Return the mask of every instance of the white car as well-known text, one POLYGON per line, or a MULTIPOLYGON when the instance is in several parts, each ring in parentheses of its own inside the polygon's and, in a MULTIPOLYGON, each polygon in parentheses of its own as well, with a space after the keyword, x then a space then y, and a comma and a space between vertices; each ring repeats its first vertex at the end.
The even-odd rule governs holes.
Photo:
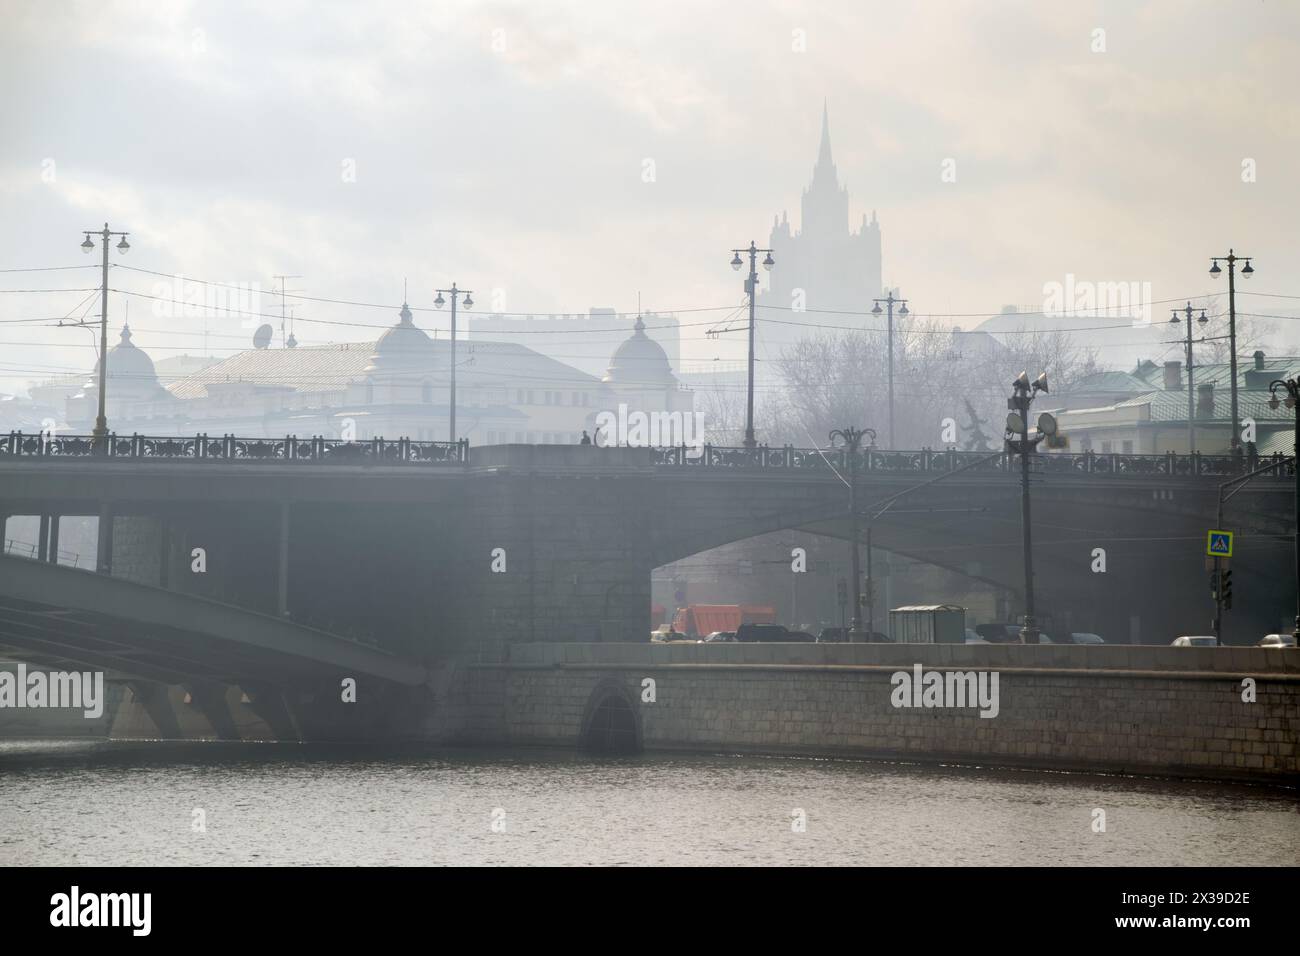
POLYGON ((965 628, 965 644, 986 644, 991 643, 970 628, 965 628))
POLYGON ((1297 647, 1295 635, 1291 633, 1276 633, 1267 635, 1258 642, 1256 646, 1263 647, 1297 647))
POLYGON ((1105 643, 1104 639, 1099 635, 1088 632, 1072 632, 1070 636, 1073 643, 1077 645, 1101 645, 1105 643))
POLYGON ((1218 644, 1217 639, 1213 636, 1180 636, 1171 643, 1171 646, 1184 647, 1214 647, 1218 644))

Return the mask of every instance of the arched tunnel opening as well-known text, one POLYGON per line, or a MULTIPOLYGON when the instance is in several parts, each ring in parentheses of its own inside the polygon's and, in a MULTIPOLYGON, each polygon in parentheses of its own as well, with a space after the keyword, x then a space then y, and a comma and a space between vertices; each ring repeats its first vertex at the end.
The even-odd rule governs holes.
POLYGON ((642 749, 640 732, 636 713, 626 694, 620 690, 599 687, 592 697, 582 734, 581 747, 589 753, 603 755, 631 755, 639 753, 642 749))

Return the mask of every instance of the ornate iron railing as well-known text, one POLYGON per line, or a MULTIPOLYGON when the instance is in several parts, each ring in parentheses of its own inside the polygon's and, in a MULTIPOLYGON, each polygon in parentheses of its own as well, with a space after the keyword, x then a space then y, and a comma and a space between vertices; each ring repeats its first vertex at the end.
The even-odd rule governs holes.
MULTIPOLYGON (((201 434, 189 437, 110 436, 104 446, 98 447, 90 436, 0 433, 0 458, 24 458, 157 460, 251 462, 309 462, 329 464, 468 464, 469 441, 439 442, 375 439, 357 442, 317 437, 256 439, 201 434)), ((1191 477, 1226 478, 1272 464, 1274 471, 1261 477, 1295 478, 1295 459, 1278 454, 1269 457, 1190 454, 1138 455, 1052 452, 1033 454, 1032 465, 1035 473, 1141 477, 1191 477)), ((652 465, 690 469, 728 469, 754 471, 842 471, 848 469, 847 449, 813 449, 790 446, 726 447, 705 444, 698 455, 688 446, 648 448, 652 465)), ((858 473, 936 474, 964 470, 974 474, 1018 470, 1018 459, 1012 454, 925 449, 889 451, 869 447, 858 451, 858 473)))
MULTIPOLYGON (((1232 477, 1251 469, 1274 464, 1275 474, 1262 477, 1295 478, 1295 459, 1278 454, 1269 457, 1167 453, 1155 455, 1072 453, 1035 453, 1030 460, 1035 473, 1095 475, 1126 477, 1232 477)), ((748 448, 705 445, 698 455, 688 446, 650 449, 654 466, 710 469, 715 468, 755 470, 848 470, 848 449, 808 449, 789 446, 748 448)), ((1008 452, 997 454, 933 449, 889 451, 864 448, 858 452, 858 473, 944 473, 963 469, 976 473, 1019 471, 1018 457, 1008 452)))
POLYGON ((135 460, 176 460, 250 462, 309 462, 329 464, 464 464, 468 462, 468 441, 440 442, 375 439, 357 442, 317 437, 301 438, 252 439, 229 436, 213 437, 203 434, 187 437, 110 436, 98 446, 90 436, 35 435, 13 432, 0 437, 0 457, 81 459, 94 457, 135 460))

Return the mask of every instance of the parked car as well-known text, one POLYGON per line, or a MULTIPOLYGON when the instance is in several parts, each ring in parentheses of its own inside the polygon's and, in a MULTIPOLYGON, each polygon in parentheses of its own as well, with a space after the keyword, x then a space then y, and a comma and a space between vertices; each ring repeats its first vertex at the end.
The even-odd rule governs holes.
POLYGON ((707 643, 730 642, 735 642, 737 638, 735 631, 713 631, 702 640, 707 643))
POLYGON ((736 641, 741 642, 815 642, 813 635, 802 631, 792 631, 780 624, 752 624, 746 623, 739 626, 736 632, 736 641))
POLYGON ((1191 636, 1181 636, 1175 639, 1170 646, 1185 647, 1212 647, 1217 646, 1217 640, 1214 636, 1195 635, 1191 636))
POLYGON ((1291 633, 1276 633, 1267 635, 1256 643, 1258 647, 1297 647, 1295 635, 1291 633))
POLYGON ((1021 625, 1005 623, 977 624, 974 631, 988 643, 1020 643, 1020 637, 1021 625))
POLYGON ((990 644, 988 640, 978 634, 973 628, 965 628, 965 644, 990 644))
POLYGON ((1072 632, 1070 635, 1071 643, 1078 645, 1102 645, 1106 643, 1101 636, 1094 633, 1086 632, 1072 632))

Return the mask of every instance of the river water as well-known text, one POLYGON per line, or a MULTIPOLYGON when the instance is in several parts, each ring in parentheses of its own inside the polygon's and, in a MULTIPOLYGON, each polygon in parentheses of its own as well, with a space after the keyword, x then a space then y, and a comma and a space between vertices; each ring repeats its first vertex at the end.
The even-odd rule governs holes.
POLYGON ((71 741, 0 741, 0 865, 423 864, 490 865, 684 864, 1293 865, 1300 861, 1300 798, 1293 789, 840 760, 661 755, 606 760, 573 753, 309 745, 71 741))

